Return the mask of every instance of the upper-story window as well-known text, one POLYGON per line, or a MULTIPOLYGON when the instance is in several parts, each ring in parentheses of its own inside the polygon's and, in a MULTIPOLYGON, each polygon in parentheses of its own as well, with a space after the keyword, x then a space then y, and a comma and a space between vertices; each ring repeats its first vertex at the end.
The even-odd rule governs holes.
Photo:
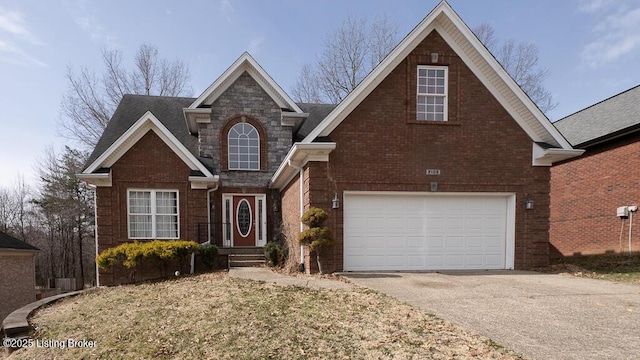
POLYGON ((417 73, 417 120, 430 121, 447 121, 447 95, 448 71, 447 67, 439 66, 418 66, 417 73))
POLYGON ((260 144, 259 133, 255 127, 248 123, 243 122, 235 125, 228 131, 228 166, 229 170, 260 170, 260 144))

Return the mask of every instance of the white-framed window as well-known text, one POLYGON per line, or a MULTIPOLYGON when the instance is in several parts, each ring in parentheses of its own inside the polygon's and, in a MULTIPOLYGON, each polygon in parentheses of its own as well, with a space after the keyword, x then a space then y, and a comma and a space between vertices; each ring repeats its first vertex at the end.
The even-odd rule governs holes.
POLYGON ((448 68, 443 66, 418 66, 417 73, 417 120, 426 121, 447 121, 448 68))
POLYGON ((242 122, 235 125, 228 131, 228 166, 229 170, 260 170, 260 143, 259 134, 256 128, 250 124, 242 122))
POLYGON ((179 200, 178 191, 174 190, 139 190, 128 190, 128 233, 130 239, 179 239, 179 200))

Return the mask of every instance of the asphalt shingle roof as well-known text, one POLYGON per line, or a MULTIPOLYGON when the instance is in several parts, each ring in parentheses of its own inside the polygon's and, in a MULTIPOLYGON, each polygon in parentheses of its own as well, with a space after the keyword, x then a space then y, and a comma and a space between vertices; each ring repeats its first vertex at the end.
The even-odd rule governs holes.
MULTIPOLYGON (((149 111, 205 166, 212 170, 212 160, 199 156, 198 137, 189 133, 184 117, 183 110, 194 102, 196 98, 151 96, 143 95, 125 95, 118 106, 98 143, 87 161, 85 167, 89 166, 137 121, 148 111, 149 111)), ((294 130, 294 141, 299 141, 309 134, 337 105, 331 104, 314 104, 303 103, 298 104, 303 111, 310 114, 307 119, 298 124, 294 130)))
POLYGON ((122 99, 94 150, 87 161, 86 166, 92 163, 138 120, 148 111, 151 111, 156 118, 194 155, 206 166, 210 168, 209 160, 198 157, 198 141, 197 137, 189 133, 184 119, 183 110, 196 100, 195 98, 150 96, 144 95, 125 95, 122 99))
POLYGON ((583 144, 593 142, 607 136, 635 126, 640 125, 640 85, 602 101, 566 117, 554 123, 557 128, 574 147, 579 147, 583 144))
POLYGON ((0 232, 0 249, 7 249, 26 250, 39 251, 39 249, 7 234, 3 232, 0 232))
POLYGON ((313 129, 319 125, 321 121, 325 119, 328 114, 338 105, 334 104, 323 104, 301 103, 296 104, 305 112, 310 115, 294 129, 294 141, 300 141, 310 133, 313 129))

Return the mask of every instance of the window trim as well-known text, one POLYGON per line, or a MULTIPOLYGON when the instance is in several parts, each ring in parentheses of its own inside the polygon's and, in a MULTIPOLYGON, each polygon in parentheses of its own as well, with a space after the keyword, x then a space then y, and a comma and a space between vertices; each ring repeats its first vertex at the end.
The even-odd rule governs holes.
POLYGON ((422 122, 437 123, 448 122, 448 105, 449 89, 448 78, 449 80, 448 71, 448 66, 420 65, 418 65, 416 71, 416 102, 415 106, 416 116, 415 121, 422 122), (424 70, 444 70, 444 94, 426 93, 420 93, 420 70, 424 70), (422 97, 436 97, 443 98, 443 120, 436 120, 418 119, 419 110, 418 112, 419 100, 422 97))
POLYGON ((167 240, 180 239, 180 192, 176 189, 155 189, 135 188, 127 189, 127 200, 126 204, 127 210, 127 234, 129 239, 150 239, 167 240), (152 235, 149 237, 132 237, 131 215, 145 215, 143 214, 131 214, 130 197, 132 192, 150 192, 151 212, 151 223, 152 221, 151 229, 152 235), (173 214, 158 214, 156 206, 156 194, 160 192, 171 192, 176 194, 176 210, 177 232, 176 237, 157 237, 157 222, 156 218, 158 215, 163 216, 173 216, 173 214))
MULTIPOLYGON (((261 143, 260 133, 258 129, 252 124, 248 122, 238 122, 230 127, 227 133, 227 169, 234 171, 261 171, 261 143), (250 126, 255 132, 257 136, 258 147, 257 150, 257 168, 251 168, 243 169, 245 168, 232 167, 231 155, 230 146, 231 148, 230 142, 231 138, 230 137, 231 133, 237 125, 241 124, 250 126)), ((251 165, 253 161, 249 161, 249 165, 251 165)), ((253 154, 247 154, 250 156, 253 154)), ((238 157, 240 154, 238 152, 238 157)), ((239 159, 237 162, 239 163, 239 159)))

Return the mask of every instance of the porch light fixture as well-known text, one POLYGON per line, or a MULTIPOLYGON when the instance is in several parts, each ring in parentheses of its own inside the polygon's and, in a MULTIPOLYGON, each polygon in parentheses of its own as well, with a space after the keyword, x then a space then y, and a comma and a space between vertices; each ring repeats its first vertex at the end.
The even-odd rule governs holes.
POLYGON ((525 205, 525 209, 528 210, 533 210, 534 208, 534 201, 532 199, 528 198, 526 198, 524 203, 525 205))
POLYGON ((332 208, 334 209, 338 209, 340 206, 340 201, 337 195, 337 193, 334 193, 334 197, 332 201, 332 208))

